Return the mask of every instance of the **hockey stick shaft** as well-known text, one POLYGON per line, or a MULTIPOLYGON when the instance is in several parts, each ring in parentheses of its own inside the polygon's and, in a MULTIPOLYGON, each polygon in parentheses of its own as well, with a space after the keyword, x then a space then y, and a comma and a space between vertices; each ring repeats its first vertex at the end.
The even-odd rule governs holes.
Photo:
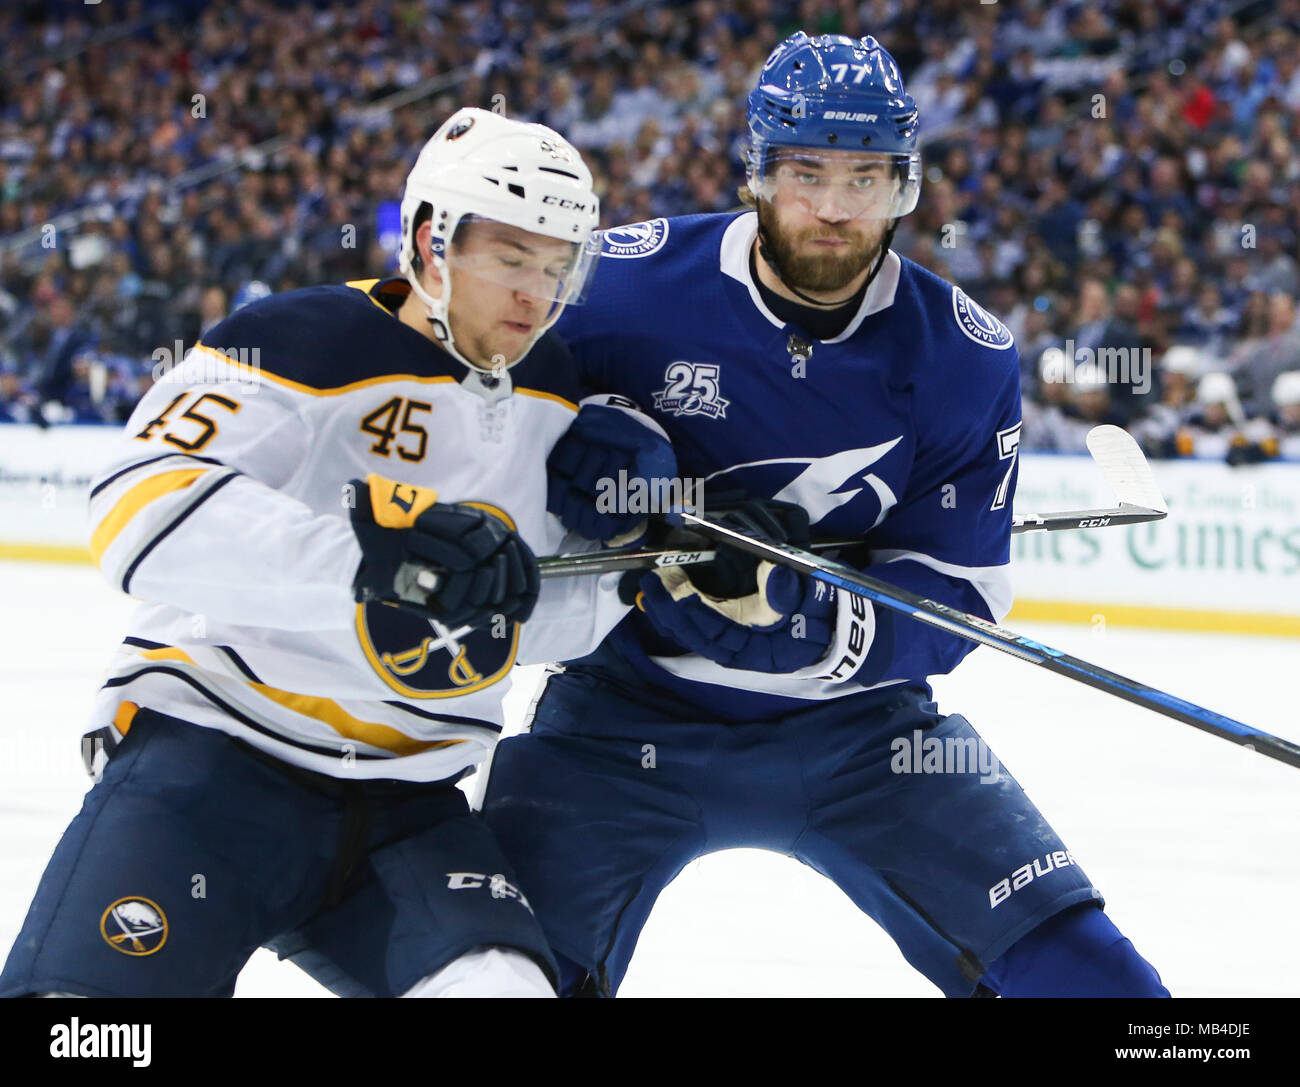
POLYGON ((682 514, 683 522, 715 541, 794 569, 863 597, 884 608, 911 617, 965 639, 988 646, 1229 741, 1247 747, 1292 766, 1300 768, 1300 745, 1254 728, 1163 691, 1042 644, 986 620, 868 576, 852 568, 795 548, 758 540, 692 514, 682 514))
MULTIPOLYGON (((717 554, 715 549, 654 549, 639 551, 610 549, 583 553, 560 554, 538 558, 541 577, 546 578, 679 565, 694 565, 713 561, 717 554)), ((1015 515, 1011 530, 1013 534, 1041 531, 1055 531, 1119 526, 1159 520, 1167 515, 1165 511, 1123 504, 1115 508, 1065 511, 1056 513, 1015 515)), ((864 541, 846 538, 813 541, 811 551, 820 552, 858 546, 864 541)))

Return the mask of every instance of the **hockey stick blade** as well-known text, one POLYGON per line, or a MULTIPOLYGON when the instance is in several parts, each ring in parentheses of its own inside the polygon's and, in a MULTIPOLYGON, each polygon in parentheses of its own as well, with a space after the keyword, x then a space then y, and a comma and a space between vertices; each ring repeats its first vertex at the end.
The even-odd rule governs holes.
POLYGON ((1156 521, 1167 517, 1167 511, 1126 504, 1117 507, 1102 509, 1067 511, 1050 514, 1019 514, 1014 516, 1011 534, 1039 531, 1057 531, 1118 526, 1156 521))
POLYGON ((1110 527, 1154 521, 1166 517, 1168 510, 1150 466, 1135 439, 1120 427, 1107 424, 1092 428, 1086 439, 1088 449, 1118 501, 1118 506, 1107 509, 1072 511, 1050 514, 1022 514, 1014 516, 1012 532, 1053 531, 1083 528, 1110 527))
POLYGON ((753 539, 724 526, 690 514, 682 514, 683 522, 713 539, 772 562, 792 568, 867 599, 873 603, 969 640, 995 649, 1245 747, 1300 769, 1300 746, 1187 701, 1045 645, 978 617, 868 576, 852 568, 798 549, 753 539))
POLYGON ((1121 506, 1136 506, 1167 514, 1167 506, 1156 482, 1151 468, 1135 439, 1120 427, 1112 425, 1100 425, 1088 433, 1086 443, 1091 455, 1102 471, 1121 506))

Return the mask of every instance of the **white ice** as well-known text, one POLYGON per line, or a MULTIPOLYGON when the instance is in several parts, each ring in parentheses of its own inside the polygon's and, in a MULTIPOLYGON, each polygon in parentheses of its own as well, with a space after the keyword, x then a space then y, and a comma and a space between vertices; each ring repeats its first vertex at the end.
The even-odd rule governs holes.
MULTIPOLYGON (((1300 946, 1291 936, 1300 888, 1300 771, 982 647, 935 687, 941 709, 969 717, 1049 819, 1107 899, 1109 914, 1178 996, 1300 995, 1300 946)), ((828 880, 782 855, 737 849, 695 861, 666 889, 646 928, 620 995, 937 996, 937 990, 904 961, 890 940, 828 880)), ((90 783, 80 766, 77 738, 111 647, 126 631, 132 604, 87 567, 0 562, 0 948, 7 953, 47 860, 90 783)), ((1294 640, 1023 623, 1017 628, 1044 642, 1292 740, 1300 740, 1300 643, 1294 640)), ((238 981, 240 996, 329 995, 296 968, 261 950, 238 981)), ((510 697, 511 720, 518 723, 536 679, 521 674, 510 697)))

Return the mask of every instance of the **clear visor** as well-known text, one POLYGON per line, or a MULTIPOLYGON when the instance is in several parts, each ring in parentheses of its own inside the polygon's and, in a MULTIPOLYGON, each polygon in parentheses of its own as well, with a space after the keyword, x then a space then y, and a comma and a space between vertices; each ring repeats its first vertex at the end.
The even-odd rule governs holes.
POLYGON ((472 292, 475 279, 556 307, 581 303, 585 300, 602 242, 599 232, 593 232, 582 245, 538 234, 488 219, 471 219, 462 223, 444 259, 452 273, 456 292, 462 294, 472 292))
POLYGON ((905 216, 916 208, 921 184, 920 152, 897 153, 842 151, 804 148, 768 148, 763 176, 751 178, 749 187, 759 197, 778 207, 794 206, 807 213, 827 218, 888 220, 905 216))

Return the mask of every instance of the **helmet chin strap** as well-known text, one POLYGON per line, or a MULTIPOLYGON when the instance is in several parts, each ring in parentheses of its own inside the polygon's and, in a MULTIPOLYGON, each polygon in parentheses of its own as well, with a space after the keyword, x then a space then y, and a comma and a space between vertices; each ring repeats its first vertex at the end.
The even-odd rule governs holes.
POLYGON ((427 311, 427 319, 433 327, 434 338, 450 354, 473 372, 492 378, 500 378, 507 367, 504 363, 488 368, 478 365, 463 355, 457 347, 450 327, 449 306, 452 287, 450 270, 440 258, 434 257, 439 263, 438 268, 443 284, 443 297, 436 299, 427 292, 411 263, 403 255, 399 268, 410 285, 412 290, 424 305, 427 311))
POLYGON ((890 248, 898 223, 898 219, 892 219, 882 238, 877 258, 865 282, 850 295, 841 300, 828 302, 815 299, 801 291, 788 280, 773 250, 761 217, 759 216, 757 238, 759 254, 781 281, 783 285, 800 299, 813 306, 831 308, 843 305, 859 293, 867 289, 879 273, 890 248))

